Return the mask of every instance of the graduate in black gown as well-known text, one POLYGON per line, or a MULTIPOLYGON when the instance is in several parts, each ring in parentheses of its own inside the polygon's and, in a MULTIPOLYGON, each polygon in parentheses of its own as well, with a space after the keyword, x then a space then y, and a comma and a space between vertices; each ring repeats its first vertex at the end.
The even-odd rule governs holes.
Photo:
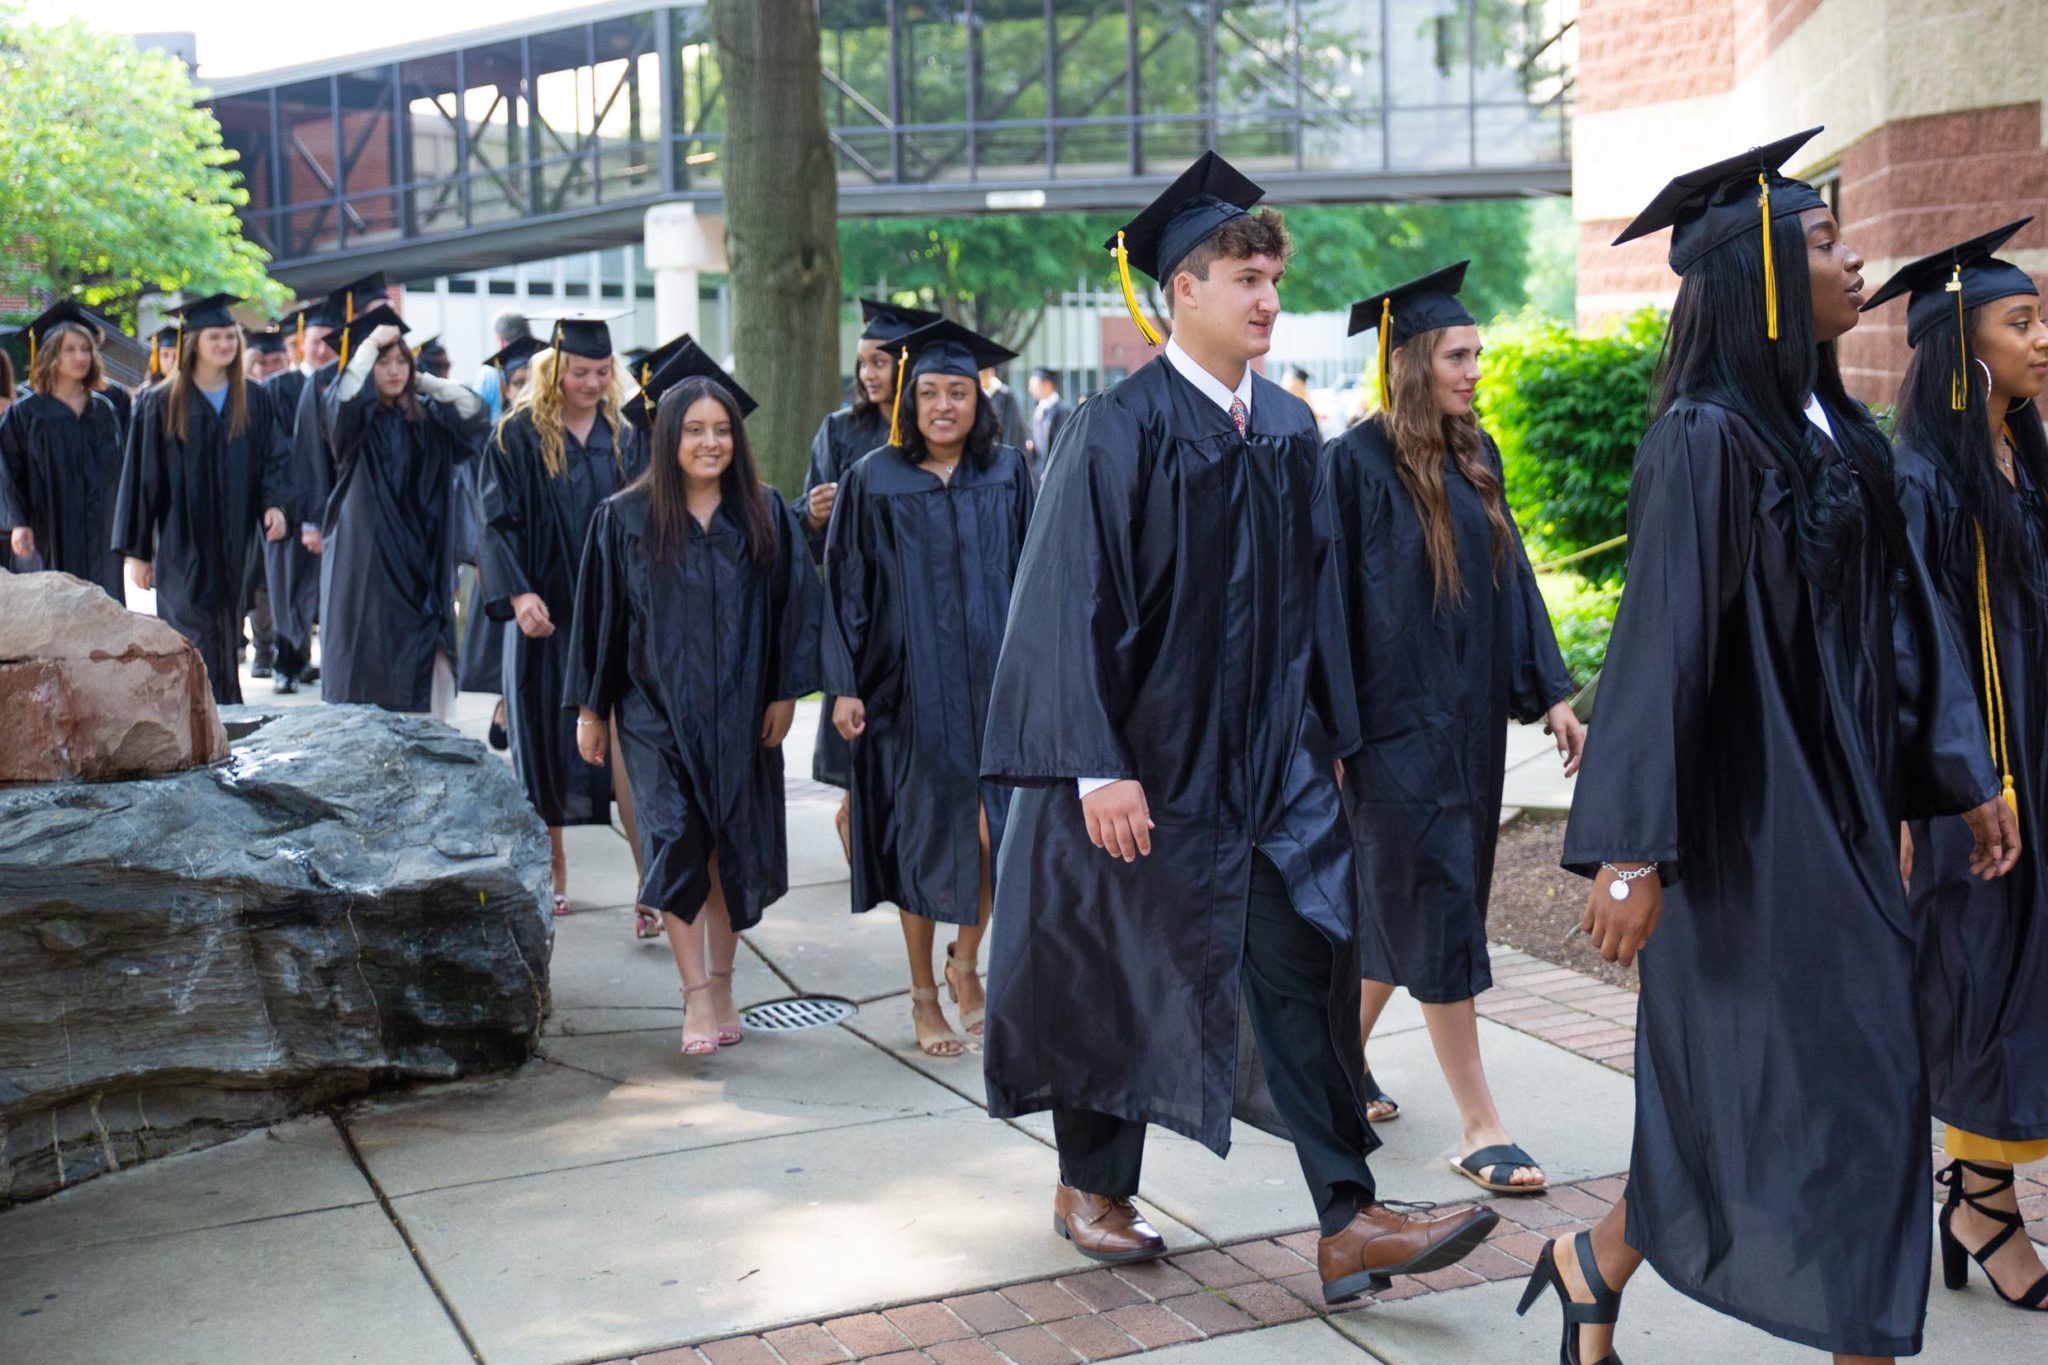
POLYGON ((2023 219, 1908 265, 1870 299, 1865 310, 1910 293, 1906 335, 1914 350, 1895 412, 1897 485, 1909 532, 1928 567, 1949 625, 1965 652, 1990 743, 2017 814, 2024 851, 2012 874, 1988 883, 1970 875, 1971 840, 1956 821, 1916 822, 1907 836, 1909 895, 1921 941, 1918 980, 1932 1110, 1945 1126, 1947 1200, 1939 1221, 1946 1284, 1963 1288, 1970 1256, 1978 1257, 2000 1296, 2036 1311, 2048 1310, 2048 1276, 2020 1217, 2013 1167, 2048 1157, 2048 886, 2041 863, 2048 796, 2048 441, 2036 403, 2048 379, 2048 330, 2037 287, 2027 272, 1995 256, 2032 219, 2023 219))
MULTIPOLYGON (((814 562, 823 565, 827 530, 840 479, 863 455, 887 443, 899 358, 892 345, 917 328, 940 320, 940 314, 865 297, 859 301, 865 325, 857 344, 854 382, 849 403, 823 418, 812 441, 804 492, 796 502, 814 562)), ((834 698, 825 696, 814 746, 812 774, 815 781, 847 790, 834 820, 850 861, 849 828, 850 787, 848 743, 830 723, 834 698)))
POLYGON ((983 774, 1017 789, 999 862, 985 1075, 991 1116, 1052 1111, 1059 1158, 1054 1227, 1091 1259, 1119 1261, 1162 1255, 1164 1242, 1135 1209, 1147 1125, 1158 1124, 1227 1154, 1234 1111, 1293 1137, 1322 1229, 1317 1268, 1329 1301, 1348 1302, 1394 1273, 1424 1273, 1461 1259, 1498 1220, 1488 1209, 1406 1216, 1376 1201, 1361 1081, 1353 862, 1336 765, 1358 747, 1334 529, 1325 500, 1315 419, 1307 407, 1251 369, 1269 348, 1290 241, 1276 212, 1247 213, 1264 191, 1208 152, 1107 245, 1164 286, 1175 332, 1163 355, 1079 408, 1058 439, 1021 567, 990 706, 983 774))
POLYGON ((819 587, 793 509, 759 480, 742 421, 756 404, 691 341, 651 374, 627 410, 635 427, 652 427, 647 471, 598 509, 581 558, 564 690, 583 759, 601 771, 616 735, 617 757, 631 776, 642 874, 637 904, 660 917, 677 962, 685 1005, 682 1055, 704 1056, 744 1039, 731 981, 738 940, 788 888, 782 749, 799 696, 813 689, 819 587))
POLYGON ((555 913, 568 913, 567 861, 560 831, 566 826, 609 824, 614 774, 591 768, 578 754, 573 714, 562 709, 578 563, 599 504, 642 474, 647 460, 640 434, 622 419, 623 387, 605 320, 573 317, 555 321, 552 348, 534 358, 527 387, 487 444, 479 487, 481 510, 480 568, 487 615, 513 624, 503 675, 512 761, 532 804, 549 830, 554 849, 555 913))
POLYGON ((157 613, 195 645, 205 662, 214 699, 221 704, 239 704, 240 595, 252 526, 272 541, 286 534, 291 482, 283 429, 263 387, 246 383, 242 369, 243 331, 230 312, 234 296, 214 295, 182 306, 177 363, 169 378, 145 389, 138 398, 121 472, 111 545, 128 558, 128 575, 138 588, 155 590, 157 613))
POLYGON ((32 393, 13 402, 0 417, 0 528, 19 567, 38 559, 43 569, 65 572, 99 585, 117 602, 125 602, 121 555, 112 547, 115 504, 123 457, 124 424, 113 404, 99 391, 104 382, 98 322, 67 300, 44 312, 25 327, 32 357, 28 380, 32 393))
MULTIPOLYGON (((319 618, 321 560, 309 547, 307 530, 316 534, 321 509, 301 500, 300 513, 311 524, 295 527, 285 538, 263 545, 264 569, 270 596, 274 644, 272 687, 279 695, 294 694, 300 685, 318 681, 319 669, 311 663, 311 637, 319 618)), ((264 381, 274 406, 285 422, 297 470, 302 439, 297 425, 303 416, 316 415, 313 405, 300 406, 312 375, 337 358, 332 343, 340 321, 322 301, 296 310, 282 319, 279 330, 286 339, 288 365, 264 381)))
POLYGON ((1930 1145, 1919 1030, 1913 1015, 1916 939, 1899 870, 1900 820, 1969 813, 1978 875, 2007 871, 2019 851, 1962 658, 1902 522, 1882 434, 1843 389, 1832 343, 1856 325, 1863 266, 1816 190, 1779 172, 1817 128, 1676 178, 1620 237, 1623 242, 1671 226, 1671 265, 1682 278, 1665 351, 1655 420, 1636 455, 1629 510, 1630 562, 1565 840, 1563 864, 1594 880, 1583 925, 1608 960, 1641 963, 1633 1156, 1626 1195, 1590 1234, 1554 1241, 1533 1274, 1523 1308, 1554 1283, 1566 1303, 1565 1359, 1594 1362, 1608 1355, 1622 1287, 1645 1256, 1671 1287, 1771 1334, 1855 1360, 1917 1352, 1928 1284, 1930 1145))
MULTIPOLYGON (((264 548, 270 543, 259 534, 253 535, 250 550, 246 558, 241 597, 242 610, 248 629, 247 639, 252 648, 250 674, 255 679, 272 679, 275 639, 264 548)), ((245 328, 244 362, 245 382, 261 384, 287 367, 285 339, 275 321, 262 328, 245 328)), ((292 539, 288 536, 276 543, 283 545, 292 539)))
POLYGON ((852 909, 859 914, 887 901, 897 905, 910 965, 912 1016, 919 1048, 932 1057, 957 1057, 968 1044, 946 1024, 932 970, 937 924, 959 927, 946 952, 945 979, 968 1035, 981 1036, 985 1008, 978 951, 992 909, 990 855, 1002 842, 1009 792, 981 781, 981 738, 1016 565, 1031 514, 1034 490, 1020 451, 998 442, 976 379, 978 368, 1011 352, 943 319, 897 341, 901 375, 892 439, 841 474, 826 550, 825 692, 835 699, 829 721, 850 744, 852 909))
POLYGON ((489 427, 483 400, 460 384, 418 373, 399 315, 384 304, 358 315, 341 333, 345 358, 321 402, 326 439, 334 458, 335 480, 323 523, 325 592, 322 599, 323 700, 338 703, 362 703, 449 719, 455 698, 455 470, 476 454, 489 427))
MULTIPOLYGON (((1500 454, 1472 411, 1482 349, 1478 326, 1457 298, 1468 262, 1459 263, 1354 305, 1350 331, 1379 330, 1382 410, 1325 446, 1329 494, 1344 552, 1346 614, 1362 747, 1346 764, 1347 808, 1356 845, 1360 902, 1361 1034, 1366 1041, 1397 985, 1419 1002, 1462 1125, 1451 1167, 1492 1193, 1534 1192, 1546 1183, 1537 1162, 1510 1139, 1499 1117, 1480 1054, 1474 998, 1492 985, 1485 923, 1502 802, 1508 720, 1546 722, 1572 775, 1585 733, 1567 701, 1573 689, 1506 500, 1500 454)), ((1375 1124, 1399 1113, 1367 1069, 1364 1084, 1375 1124)))
MULTIPOLYGON (((499 698, 490 733, 490 743, 501 750, 509 747, 503 696, 503 660, 515 625, 492 617, 484 608, 485 597, 480 568, 483 515, 479 488, 486 461, 478 459, 458 470, 458 492, 463 512, 464 533, 458 549, 463 625, 458 675, 458 690, 491 694, 499 698)), ((499 392, 507 412, 513 409, 531 374, 530 361, 547 346, 531 335, 513 340, 484 362, 498 374, 499 392)))

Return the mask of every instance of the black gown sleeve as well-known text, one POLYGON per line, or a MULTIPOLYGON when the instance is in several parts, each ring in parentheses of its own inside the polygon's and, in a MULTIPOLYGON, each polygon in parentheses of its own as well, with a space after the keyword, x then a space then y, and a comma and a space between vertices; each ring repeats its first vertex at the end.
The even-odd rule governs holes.
POLYGON ((820 485, 834 482, 836 477, 834 448, 831 438, 832 416, 828 414, 820 423, 811 442, 808 468, 802 493, 789 504, 797 515, 813 564, 823 565, 826 551, 826 529, 810 532, 805 516, 811 491, 820 485))
POLYGON ((765 571, 771 576, 769 599, 771 615, 768 637, 774 653, 765 672, 770 701, 792 700, 819 689, 819 640, 824 591, 809 554, 799 513, 771 489, 767 500, 775 523, 777 536, 775 558, 765 571))
POLYGON ((32 525, 32 510, 29 500, 29 490, 34 486, 30 470, 30 461, 28 423, 23 414, 21 406, 17 401, 0 418, 0 536, 13 529, 32 525))
POLYGON ((323 375, 330 381, 339 373, 338 367, 331 364, 306 379, 299 389, 292 427, 292 461, 297 484, 301 524, 323 525, 335 478, 324 409, 323 375))
POLYGON ((1509 548, 1503 571, 1512 580, 1501 589, 1509 594, 1514 626, 1512 636, 1514 651, 1510 666, 1509 710, 1512 718, 1526 725, 1542 719, 1552 706, 1571 697, 1573 686, 1556 640, 1554 629, 1514 517, 1505 507, 1505 474, 1498 451, 1490 438, 1484 438, 1484 454, 1503 490, 1503 510, 1509 529, 1509 548))
POLYGON ((1019 562, 1004 642, 994 680, 982 760, 984 778, 1009 785, 1034 786, 1081 778, 1123 779, 1139 776, 1121 728, 1140 684, 1138 576, 1134 547, 1142 501, 1145 437, 1138 420, 1122 401, 1102 397, 1082 407, 1065 434, 1032 516, 1035 522, 1019 562))
POLYGON ((485 611, 492 619, 511 620, 514 614, 510 601, 517 596, 539 592, 526 570, 526 550, 534 502, 527 481, 540 462, 530 428, 517 418, 501 425, 496 436, 487 442, 476 493, 482 515, 478 550, 479 570, 486 594, 485 611))
POLYGON ((862 699, 858 681, 870 622, 869 606, 873 599, 873 565, 868 542, 864 463, 858 463, 840 477, 833 514, 828 523, 824 569, 824 627, 822 633, 820 665, 824 691, 837 698, 862 699))
POLYGON ((146 391, 138 402, 130 428, 117 494, 112 548, 128 557, 148 561, 154 560, 157 529, 161 523, 168 490, 165 467, 162 386, 146 391))
POLYGON ((1316 599, 1310 701, 1322 723, 1334 758, 1346 759, 1364 746, 1350 646, 1354 625, 1348 618, 1345 589, 1347 559, 1342 526, 1337 516, 1331 479, 1331 463, 1326 454, 1318 460, 1318 476, 1311 518, 1317 549, 1316 599))
POLYGON ((1685 864, 1689 801, 1709 799, 1694 776, 1703 769, 1709 696, 1723 616, 1741 582, 1751 530, 1742 509, 1748 502, 1731 483, 1746 476, 1732 415, 1708 406, 1682 406, 1656 421, 1637 452, 1630 496, 1630 558, 1565 840, 1563 866, 1591 877, 1603 862, 1658 862, 1664 883, 1679 881, 1685 864))
POLYGON ((562 706, 567 709, 587 707, 600 717, 608 717, 628 688, 630 605, 627 578, 628 564, 617 512, 609 501, 599 505, 583 549, 575 589, 575 606, 570 629, 562 706))
POLYGON ((299 524, 295 514, 304 510, 297 507, 292 455, 289 437, 281 419, 274 395, 259 385, 248 385, 247 389, 248 415, 248 440, 257 461, 262 509, 278 508, 285 513, 287 533, 295 535, 299 524))

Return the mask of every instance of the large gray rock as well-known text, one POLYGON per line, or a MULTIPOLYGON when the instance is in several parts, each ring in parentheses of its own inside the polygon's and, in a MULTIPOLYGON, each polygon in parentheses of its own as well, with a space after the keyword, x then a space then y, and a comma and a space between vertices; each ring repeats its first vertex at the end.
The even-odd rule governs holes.
POLYGON ((545 832, 506 766, 438 721, 355 706, 319 706, 266 715, 252 708, 225 708, 232 758, 211 768, 124 782, 0 789, 0 1204, 23 1200, 137 1160, 203 1145, 284 1116, 406 1080, 443 1080, 519 1064, 531 1054, 548 1004, 549 848, 545 832))

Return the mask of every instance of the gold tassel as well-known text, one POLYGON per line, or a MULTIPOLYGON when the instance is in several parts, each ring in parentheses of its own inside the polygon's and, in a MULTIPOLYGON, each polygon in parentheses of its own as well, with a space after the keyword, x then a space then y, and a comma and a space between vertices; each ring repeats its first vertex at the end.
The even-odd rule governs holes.
POLYGON ((551 334, 550 383, 559 395, 563 390, 565 377, 561 351, 562 323, 557 320, 551 334))
POLYGON ((1128 311, 1138 326, 1142 337, 1148 345, 1157 346, 1161 344, 1162 337, 1141 311, 1129 269, 1123 231, 1119 229, 1115 251, 1121 285, 1128 311))
POLYGON ((655 406, 653 401, 647 393, 647 387, 651 379, 651 366, 643 363, 640 376, 641 398, 648 421, 651 427, 655 414, 655 406))
POLYGON ((1382 300, 1382 312, 1378 328, 1379 372, 1378 388, 1380 409, 1384 412, 1390 411, 1390 389, 1389 374, 1391 354, 1391 298, 1382 300))
POLYGON ((1982 526, 1976 524, 1977 591, 1981 656, 1985 678, 1985 698, 1989 741, 2002 778, 2002 796, 2016 814, 2018 810, 2014 780, 2010 771, 2006 719, 1988 583, 1988 565, 1982 526))
POLYGON ((303 364, 305 356, 304 347, 306 319, 305 311, 302 309, 298 314, 296 320, 295 337, 300 353, 300 359, 303 364))
POLYGON ((1764 282, 1768 338, 1776 342, 1779 338, 1777 295, 1775 276, 1768 180, 1766 173, 1760 172, 1758 178, 1760 189, 1760 203, 1763 239, 1764 282))
POLYGON ((174 356, 176 363, 182 367, 183 356, 184 320, 181 316, 177 325, 174 349, 174 356))
POLYGON ((36 363, 38 348, 37 335, 31 329, 27 334, 27 345, 29 369, 33 373, 36 363))
POLYGON ((1959 356, 1959 368, 1951 383, 1951 409, 1958 412, 1966 411, 1969 382, 1969 360, 1960 263, 1954 265, 1952 278, 1944 288, 1955 295, 1958 318, 1959 356))
POLYGON ((160 355, 161 348, 153 334, 149 342, 150 352, 148 366, 148 374, 151 379, 162 378, 162 369, 160 355))
POLYGON ((900 425, 900 411, 909 351, 906 345, 900 349, 891 419, 890 442, 892 446, 900 448, 902 444, 902 433, 900 425))

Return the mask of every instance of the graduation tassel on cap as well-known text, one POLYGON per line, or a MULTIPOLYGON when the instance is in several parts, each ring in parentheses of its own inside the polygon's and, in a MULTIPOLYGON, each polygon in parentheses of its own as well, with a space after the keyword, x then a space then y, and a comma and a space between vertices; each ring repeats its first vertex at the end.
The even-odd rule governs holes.
POLYGON ((161 348, 156 338, 152 336, 149 344, 150 350, 148 365, 148 375, 153 379, 162 377, 162 368, 160 354, 161 348))
POLYGON ((1124 231, 1118 230, 1115 251, 1121 285, 1128 311, 1140 329, 1141 335, 1148 345, 1157 346, 1161 344, 1161 336, 1142 312, 1130 274, 1124 231))
POLYGON ((555 322, 551 335, 550 378, 551 385, 558 394, 562 391, 565 380, 561 346, 562 338, 562 323, 559 319, 555 322))
POLYGON ((1951 380, 1951 409, 1958 412, 1966 411, 1969 382, 1969 359, 1960 262, 1954 266, 1952 276, 1945 289, 1955 295, 1958 318, 1959 366, 1951 380))
POLYGON ((1378 391, 1380 408, 1383 412, 1391 410, 1389 375, 1391 352, 1391 299, 1382 299, 1382 310, 1377 332, 1379 359, 1378 391))
POLYGON ((301 309, 297 315, 295 330, 295 339, 299 348, 301 361, 304 361, 304 340, 306 320, 305 310, 301 309))
POLYGON ((901 448, 902 443, 902 434, 900 424, 900 411, 909 352, 908 346, 900 348, 891 418, 890 445, 901 448))
POLYGON ((648 394, 648 385, 651 381, 652 370, 651 365, 643 363, 640 375, 641 398, 646 415, 651 426, 655 413, 655 406, 648 394))
POLYGON ((1775 341, 1779 339, 1778 314, 1770 208, 1770 191, 1766 172, 1759 172, 1760 204, 1763 238, 1764 284, 1768 339, 1775 341))
POLYGON ((2002 779, 2002 797, 2016 813, 2018 808, 2014 780, 2011 774, 2007 744, 2006 719, 1988 583, 1988 570, 1984 536, 1981 524, 1976 524, 1977 594, 1981 654, 1984 669, 1988 736, 2002 779))
POLYGON ((38 346, 37 338, 35 333, 31 328, 27 333, 27 348, 29 367, 32 372, 35 368, 38 346))

